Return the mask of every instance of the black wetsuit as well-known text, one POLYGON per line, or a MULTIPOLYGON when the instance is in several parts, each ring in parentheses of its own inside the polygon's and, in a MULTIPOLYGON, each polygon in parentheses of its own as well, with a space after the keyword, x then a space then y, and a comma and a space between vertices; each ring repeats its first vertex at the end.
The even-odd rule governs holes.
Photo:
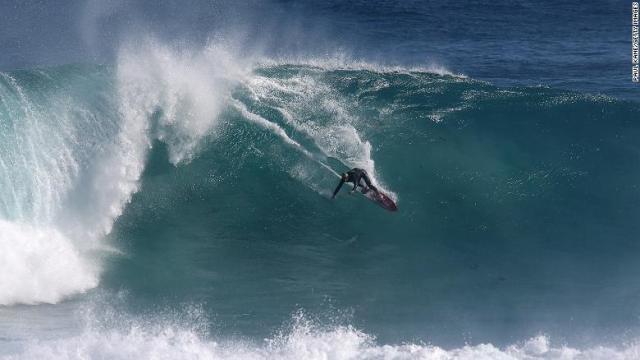
POLYGON ((354 184, 352 191, 355 191, 358 186, 365 188, 360 182, 363 179, 368 189, 372 189, 377 192, 378 192, 377 188, 372 184, 365 170, 357 168, 355 168, 346 173, 348 178, 346 180, 342 179, 336 188, 333 194, 333 199, 340 190, 344 182, 350 182, 354 184))

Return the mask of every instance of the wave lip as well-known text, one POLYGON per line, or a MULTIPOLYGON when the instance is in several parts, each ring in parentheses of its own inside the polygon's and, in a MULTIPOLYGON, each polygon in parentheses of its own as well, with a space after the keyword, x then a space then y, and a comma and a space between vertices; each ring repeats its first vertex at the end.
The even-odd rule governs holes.
POLYGON ((459 73, 455 73, 448 69, 444 66, 436 63, 420 66, 383 65, 361 60, 356 60, 350 59, 344 56, 335 56, 326 58, 303 58, 297 57, 269 58, 264 58, 256 61, 256 65, 260 67, 267 67, 287 65, 303 66, 332 71, 333 70, 359 70, 368 71, 376 73, 425 73, 443 76, 450 76, 462 79, 467 79, 466 75, 459 73))

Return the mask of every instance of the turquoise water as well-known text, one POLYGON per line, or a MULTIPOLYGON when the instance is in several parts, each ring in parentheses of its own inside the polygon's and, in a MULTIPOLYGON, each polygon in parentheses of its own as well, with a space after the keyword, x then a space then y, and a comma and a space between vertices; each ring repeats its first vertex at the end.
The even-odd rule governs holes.
POLYGON ((637 238, 640 218, 638 103, 546 87, 499 87, 439 68, 388 67, 342 61, 240 61, 215 46, 187 54, 149 43, 144 51, 122 51, 115 66, 76 65, 6 72, 0 74, 0 247, 0 305, 0 347, 17 357, 72 357, 79 352, 93 358, 172 357, 193 353, 195 358, 348 358, 356 353, 363 358, 431 358, 441 351, 454 358, 550 356, 582 353, 586 358, 632 357, 638 327, 637 238), (329 199, 341 172, 355 166, 367 169, 379 186, 397 200, 400 211, 392 214, 345 190, 333 201, 329 199))

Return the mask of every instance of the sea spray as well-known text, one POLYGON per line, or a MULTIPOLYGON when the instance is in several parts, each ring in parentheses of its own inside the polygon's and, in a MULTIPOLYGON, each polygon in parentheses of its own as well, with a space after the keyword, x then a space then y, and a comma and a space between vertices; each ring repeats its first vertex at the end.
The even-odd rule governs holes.
POLYGON ((487 359, 522 360, 612 360, 633 360, 640 356, 640 348, 635 342, 618 347, 594 346, 579 348, 554 343, 549 336, 540 334, 520 342, 501 347, 490 343, 447 348, 431 344, 408 342, 397 344, 381 344, 376 337, 350 325, 324 325, 309 317, 302 311, 298 311, 292 316, 290 325, 284 325, 272 335, 260 341, 255 341, 211 336, 205 329, 196 325, 207 321, 198 307, 188 306, 183 314, 169 313, 148 314, 145 318, 128 317, 123 313, 107 311, 109 318, 96 317, 93 311, 85 312, 86 326, 82 333, 74 336, 38 341, 33 340, 23 343, 23 351, 19 354, 5 354, 1 359, 12 360, 25 359, 66 360, 104 358, 125 360, 146 358, 161 359, 270 360, 326 359, 339 360, 372 360, 387 359, 410 360, 464 360, 487 359))
MULTIPOLYGON (((90 169, 100 156, 102 147, 109 145, 117 130, 116 118, 100 111, 109 107, 111 90, 108 72, 91 67, 87 68, 69 66, 47 71, 21 71, 11 74, 1 73, 0 91, 3 97, 0 103, 1 144, 0 149, 0 190, 1 244, 0 257, 2 284, 0 292, 0 304, 56 302, 69 295, 97 286, 101 260, 89 254, 103 233, 95 228, 93 223, 79 220, 79 195, 92 186, 90 169), (90 93, 82 95, 82 88, 92 88, 90 93)), ((91 212, 86 214, 88 219, 92 216, 91 212)))

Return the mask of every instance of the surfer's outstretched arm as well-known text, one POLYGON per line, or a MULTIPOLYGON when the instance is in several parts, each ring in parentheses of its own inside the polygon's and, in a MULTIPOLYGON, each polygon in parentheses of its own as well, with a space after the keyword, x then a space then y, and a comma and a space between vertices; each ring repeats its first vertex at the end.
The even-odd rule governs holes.
POLYGON ((345 181, 342 178, 340 182, 334 191, 333 194, 332 199, 336 197, 337 194, 340 190, 345 181))

